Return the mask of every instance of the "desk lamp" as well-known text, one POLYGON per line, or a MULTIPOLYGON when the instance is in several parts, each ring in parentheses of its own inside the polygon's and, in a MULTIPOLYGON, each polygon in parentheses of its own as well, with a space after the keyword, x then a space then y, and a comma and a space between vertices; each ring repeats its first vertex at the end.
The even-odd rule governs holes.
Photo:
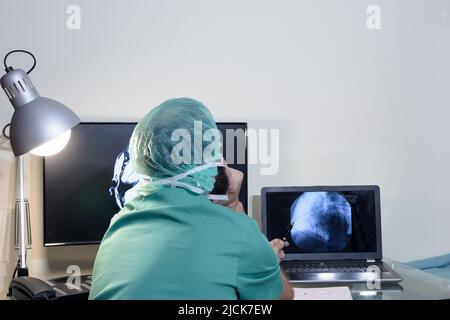
POLYGON ((27 247, 28 243, 27 234, 26 210, 24 196, 24 155, 29 152, 39 156, 49 156, 55 154, 63 149, 69 141, 71 129, 77 125, 80 121, 76 114, 67 107, 57 101, 40 96, 28 76, 36 65, 36 60, 33 54, 24 50, 13 50, 6 54, 4 61, 6 74, 1 77, 0 84, 15 110, 10 124, 3 128, 3 135, 9 138, 13 153, 18 159, 19 206, 20 218, 20 256, 17 271, 17 276, 28 276, 27 257, 27 247), (7 65, 7 57, 14 53, 24 53, 30 55, 33 59, 33 66, 26 72, 7 65), (9 125, 10 129, 8 137, 5 130, 9 125))

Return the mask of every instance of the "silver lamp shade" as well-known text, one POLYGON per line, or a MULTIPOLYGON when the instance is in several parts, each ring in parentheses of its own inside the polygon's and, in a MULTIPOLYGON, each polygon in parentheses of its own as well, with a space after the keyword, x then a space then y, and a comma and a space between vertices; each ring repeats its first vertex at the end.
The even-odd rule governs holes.
POLYGON ((76 114, 67 107, 57 101, 47 98, 41 97, 30 80, 26 72, 20 69, 12 70, 11 68, 0 80, 1 85, 8 97, 15 110, 11 121, 10 134, 10 141, 12 150, 15 156, 20 156, 49 141, 63 134, 77 125, 80 121, 76 114))

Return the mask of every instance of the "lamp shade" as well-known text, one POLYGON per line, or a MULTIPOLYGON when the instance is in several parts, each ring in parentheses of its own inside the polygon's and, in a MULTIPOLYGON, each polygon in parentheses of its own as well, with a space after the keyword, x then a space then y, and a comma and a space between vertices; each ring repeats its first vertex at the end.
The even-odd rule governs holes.
POLYGON ((54 100, 40 96, 25 72, 20 69, 8 71, 1 79, 1 84, 15 110, 11 121, 10 134, 10 141, 12 150, 15 156, 20 156, 62 135, 77 125, 81 121, 74 112, 64 105, 54 100))

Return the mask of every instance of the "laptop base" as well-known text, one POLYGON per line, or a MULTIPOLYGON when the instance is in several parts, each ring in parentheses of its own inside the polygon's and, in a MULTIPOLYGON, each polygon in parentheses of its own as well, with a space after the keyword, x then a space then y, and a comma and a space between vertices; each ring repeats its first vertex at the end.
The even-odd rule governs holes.
POLYGON ((352 283, 365 282, 396 283, 401 282, 402 278, 387 265, 380 261, 373 263, 369 263, 366 261, 338 261, 316 262, 306 261, 302 262, 298 261, 286 261, 281 264, 282 269, 284 270, 289 281, 293 283, 352 283))

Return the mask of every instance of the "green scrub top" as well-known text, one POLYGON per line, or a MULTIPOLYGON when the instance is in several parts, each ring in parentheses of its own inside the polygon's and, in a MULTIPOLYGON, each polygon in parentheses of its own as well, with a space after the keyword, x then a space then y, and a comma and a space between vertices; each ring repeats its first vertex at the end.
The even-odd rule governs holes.
POLYGON ((245 214, 237 213, 226 207, 212 203, 205 195, 195 195, 184 189, 166 187, 147 196, 140 196, 126 204, 125 208, 115 215, 100 245, 94 265, 90 299, 277 299, 282 292, 282 283, 279 262, 267 239, 261 232, 256 222, 245 214))

